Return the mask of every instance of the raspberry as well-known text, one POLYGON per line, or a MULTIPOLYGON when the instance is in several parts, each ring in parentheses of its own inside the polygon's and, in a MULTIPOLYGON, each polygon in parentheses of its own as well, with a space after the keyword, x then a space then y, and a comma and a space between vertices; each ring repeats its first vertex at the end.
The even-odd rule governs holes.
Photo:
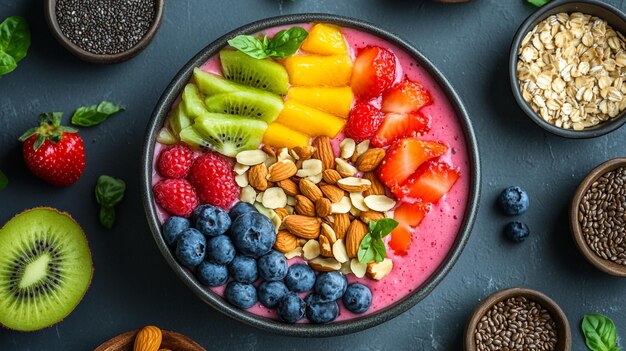
POLYGON ((384 120, 384 114, 370 103, 364 102, 357 102, 351 111, 347 122, 345 126, 344 133, 349 137, 355 139, 356 142, 366 139, 368 139, 374 135, 384 120))
POLYGON ((193 151, 189 147, 181 145, 174 145, 176 146, 171 146, 162 151, 159 157, 157 167, 158 173, 165 178, 178 179, 186 177, 192 164, 194 155, 193 151))
POLYGON ((227 211, 231 206, 239 197, 240 187, 236 184, 231 163, 223 156, 214 152, 207 152, 194 160, 188 176, 188 180, 195 188, 201 203, 208 203, 212 205, 221 207, 227 211))
POLYGON ((187 180, 181 179, 166 179, 158 182, 153 188, 157 204, 170 214, 183 217, 189 217, 198 203, 196 193, 191 185, 187 180))

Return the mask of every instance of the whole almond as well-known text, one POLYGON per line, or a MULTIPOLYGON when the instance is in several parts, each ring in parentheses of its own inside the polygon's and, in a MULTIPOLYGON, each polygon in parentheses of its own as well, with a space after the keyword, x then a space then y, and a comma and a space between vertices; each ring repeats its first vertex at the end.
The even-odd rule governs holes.
POLYGON ((363 174, 363 177, 371 182, 371 188, 363 192, 363 196, 366 197, 370 195, 384 195, 385 193, 385 189, 384 185, 383 185, 375 174, 371 172, 367 172, 363 174))
POLYGON ((325 217, 331 214, 332 212, 331 202, 329 199, 325 198, 321 198, 316 201, 315 206, 316 213, 318 217, 325 217))
POLYGON ((366 224, 368 224, 373 221, 378 221, 386 217, 381 213, 376 211, 372 211, 370 210, 368 211, 362 211, 359 215, 359 219, 366 224))
POLYGON ((368 190, 371 186, 371 182, 367 179, 355 177, 347 177, 337 181, 336 185, 340 188, 351 193, 357 192, 358 193, 368 190))
POLYGON ((285 179, 280 181, 279 182, 278 180, 277 185, 283 189, 287 195, 294 196, 298 195, 299 193, 298 185, 292 180, 290 179, 285 179))
POLYGON ((334 169, 327 169, 323 171, 322 176, 323 180, 327 183, 332 185, 342 178, 340 174, 334 169))
POLYGON ((274 148, 267 144, 263 146, 262 149, 270 158, 272 158, 276 157, 276 153, 274 148))
POLYGON ((287 209, 283 207, 284 208, 280 208, 274 209, 274 211, 282 221, 288 214, 289 216, 289 213, 287 209))
POLYGON ((328 238, 324 236, 319 236, 318 240, 320 245, 320 255, 326 257, 333 257, 333 253, 331 244, 328 238))
POLYGON ((343 190, 337 186, 333 185, 322 185, 321 184, 320 189, 325 196, 333 203, 337 203, 337 202, 341 201, 345 194, 344 190, 343 190))
POLYGON ((305 216, 314 217, 316 216, 316 208, 312 201, 310 200, 306 197, 302 195, 296 195, 296 205, 294 206, 294 210, 297 214, 305 216))
POLYGON ((367 275, 372 279, 376 280, 380 280, 387 276, 391 271, 393 267, 393 263, 390 258, 386 258, 381 262, 372 262, 368 263, 367 268, 367 275))
POLYGON ((338 261, 333 258, 324 258, 318 257, 309 261, 308 262, 309 266, 313 269, 317 271, 327 272, 332 271, 337 271, 341 269, 342 265, 338 261))
POLYGON ((334 217, 334 221, 332 227, 335 233, 337 239, 341 239, 345 238, 346 234, 347 231, 350 225, 351 224, 350 219, 348 214, 342 213, 344 214, 335 214, 334 217))
POLYGON ((350 223, 350 225, 347 230, 345 240, 346 238, 346 248, 348 257, 352 258, 357 257, 359 247, 363 239, 369 231, 367 226, 357 218, 350 223))
POLYGON ((292 149, 298 156, 300 160, 305 160, 311 158, 311 157, 314 153, 316 149, 315 147, 309 145, 307 146, 299 146, 295 147, 292 149))
POLYGON ((285 230, 279 230, 276 236, 276 240, 274 246, 275 249, 283 253, 287 253, 295 249, 298 245, 298 240, 296 236, 285 230))
POLYGON ((290 215, 285 218, 283 222, 288 231, 301 238, 308 239, 314 239, 318 238, 320 231, 320 225, 321 221, 317 218, 300 215, 290 215))
POLYGON ((315 147, 315 151, 313 157, 322 161, 323 170, 329 169, 333 169, 335 166, 335 157, 333 153, 332 147, 330 143, 330 139, 326 136, 318 136, 313 142, 313 146, 315 147))
POLYGON ((158 327, 154 326, 146 326, 139 330, 135 338, 133 349, 133 351, 158 351, 162 341, 162 332, 158 327))
POLYGON ((299 183, 299 189, 301 193, 312 201, 314 202, 323 197, 323 194, 319 187, 314 183, 309 180, 305 179, 301 179, 299 183))
POLYGON ((259 191, 265 191, 268 187, 268 182, 266 178, 268 173, 268 170, 265 164, 262 163, 252 166, 248 172, 248 180, 249 184, 255 189, 259 191))
POLYGON ((284 160, 273 164, 269 167, 268 171, 267 180, 272 182, 276 182, 284 180, 289 178, 296 174, 297 170, 298 170, 296 166, 292 161, 288 160, 284 160))
POLYGON ((366 151, 360 156, 358 158, 355 165, 359 171, 364 172, 369 172, 375 170, 380 164, 384 158, 386 153, 384 149, 378 148, 374 148, 366 151))

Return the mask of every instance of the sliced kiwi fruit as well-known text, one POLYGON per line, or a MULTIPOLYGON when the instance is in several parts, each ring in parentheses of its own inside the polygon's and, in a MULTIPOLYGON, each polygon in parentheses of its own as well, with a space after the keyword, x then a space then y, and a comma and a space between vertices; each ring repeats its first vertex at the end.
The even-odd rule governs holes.
POLYGON ((179 137, 181 141, 189 146, 194 149, 200 151, 207 151, 213 149, 213 145, 211 144, 203 137, 197 132, 193 126, 190 126, 185 128, 179 133, 179 137))
POLYGON ((277 118, 283 107, 283 100, 278 96, 272 93, 262 92, 239 91, 237 92, 224 93, 206 97, 205 104, 208 111, 218 113, 231 114, 258 119, 262 120, 269 124, 277 118))
POLYGON ((199 68, 194 68, 193 76, 195 83, 198 87, 200 91, 204 94, 208 96, 216 94, 239 91, 243 90, 247 87, 228 80, 217 75, 206 72, 199 68))
POLYGON ((267 123, 260 120, 225 114, 209 113, 196 118, 193 128, 210 144, 212 149, 224 155, 233 157, 242 150, 257 149, 262 140, 264 133, 267 128, 267 123))
POLYGON ((172 111, 171 111, 167 122, 171 130, 174 135, 178 135, 183 129, 191 125, 192 123, 191 119, 187 115, 185 107, 181 101, 172 111))
POLYGON ((158 142, 165 145, 172 145, 177 143, 178 142, 178 138, 174 135, 168 127, 163 127, 159 132, 157 136, 157 142, 158 142))
POLYGON ((50 208, 41 207, 28 210, 15 216, 0 229, 0 306, 0 324, 13 330, 26 331, 38 330, 52 325, 62 320, 78 305, 89 286, 93 275, 93 267, 91 255, 85 235, 80 226, 66 213, 50 208))
POLYGON ((205 105, 204 107, 203 97, 198 88, 194 83, 190 83, 186 85, 182 94, 182 103, 184 107, 184 112, 191 120, 207 112, 205 105))
POLYGON ((225 78, 249 86, 265 90, 284 96, 287 92, 289 81, 288 73, 284 67, 278 63, 271 60, 260 60, 249 56, 241 51, 235 50, 221 50, 220 55, 222 73, 225 78))

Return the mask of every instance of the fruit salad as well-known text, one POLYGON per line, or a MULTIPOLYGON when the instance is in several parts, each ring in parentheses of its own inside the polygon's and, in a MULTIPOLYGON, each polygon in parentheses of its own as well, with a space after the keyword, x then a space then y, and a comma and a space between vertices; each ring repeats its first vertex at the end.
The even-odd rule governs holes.
POLYGON ((173 107, 158 137, 154 157, 153 189, 165 240, 180 264, 192 270, 198 281, 235 306, 261 316, 291 323, 324 323, 348 319, 379 311, 406 297, 426 283, 446 259, 461 226, 467 203, 470 177, 466 142, 452 105, 441 88, 410 54, 372 34, 320 22, 268 29, 253 36, 239 36, 229 41, 229 45, 196 69, 173 107))

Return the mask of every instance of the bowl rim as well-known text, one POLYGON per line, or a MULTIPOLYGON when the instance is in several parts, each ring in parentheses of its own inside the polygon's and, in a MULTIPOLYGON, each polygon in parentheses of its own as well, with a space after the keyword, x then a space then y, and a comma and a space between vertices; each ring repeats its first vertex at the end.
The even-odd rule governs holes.
POLYGON ((483 299, 475 308, 469 318, 464 331, 463 343, 465 351, 476 351, 477 349, 474 343, 474 332, 480 319, 491 307, 499 302, 512 297, 523 296, 541 304, 551 315, 555 321, 558 331, 563 331, 564 336, 558 336, 564 338, 562 346, 558 351, 570 351, 572 342, 571 329, 566 315, 557 303, 545 294, 539 291, 528 288, 518 287, 514 287, 497 291, 483 299))
POLYGON ((232 318, 265 331, 291 336, 310 337, 325 337, 351 333, 366 329, 392 319, 412 307, 428 295, 441 281, 454 265, 468 241, 478 208, 480 193, 480 164, 477 142, 466 110, 459 97, 445 78, 422 54, 407 42, 390 33, 364 21, 336 15, 319 13, 302 13, 266 18, 240 27, 222 36, 209 44, 184 65, 172 80, 157 103, 147 128, 142 158, 142 196, 147 219, 157 246, 168 263, 185 284, 206 303, 232 318), (470 178, 467 204, 461 225, 454 243, 443 262, 431 276, 415 291, 394 304, 374 313, 359 318, 320 325, 299 323, 289 324, 255 315, 231 306, 221 297, 202 286, 194 279, 192 273, 178 264, 165 243, 160 233, 161 229, 152 192, 152 165, 157 134, 163 124, 172 104, 192 75, 193 68, 199 66, 225 46, 228 39, 240 34, 252 34, 271 27, 309 22, 324 22, 352 28, 370 33, 388 41, 409 54, 423 66, 446 94, 456 113, 466 140, 470 178))
POLYGON ((602 271, 614 276, 622 277, 626 277, 626 265, 620 265, 609 260, 604 259, 596 254, 587 244, 582 232, 579 222, 578 209, 582 198, 589 188, 592 183, 605 173, 621 167, 626 167, 626 158, 622 157, 618 157, 606 161, 596 167, 587 174, 585 178, 581 181, 574 194, 571 201, 569 215, 571 232, 577 247, 581 254, 593 265, 602 271))
POLYGON ((85 50, 75 44, 63 34, 58 22, 55 9, 57 0, 45 0, 44 4, 46 21, 50 30, 57 41, 67 50, 75 56, 85 61, 93 63, 104 64, 117 63, 131 59, 145 49, 154 37, 160 26, 162 21, 165 9, 165 0, 155 0, 155 12, 154 19, 149 29, 144 35, 134 46, 127 50, 116 54, 96 54, 85 50))
MULTIPOLYGON (((595 138, 609 133, 621 127, 626 121, 626 110, 623 111, 614 118, 599 124, 593 127, 584 129, 580 131, 576 131, 572 129, 565 129, 557 127, 545 121, 540 115, 533 111, 529 104, 523 98, 518 84, 517 75, 517 60, 520 44, 532 27, 549 16, 553 10, 563 6, 567 7, 576 4, 581 4, 595 6, 607 11, 611 12, 622 20, 626 27, 626 14, 617 8, 611 5, 598 0, 557 0, 549 3, 532 13, 520 26, 516 32, 510 48, 509 65, 509 75, 510 83, 513 95, 518 105, 534 123, 550 133, 565 138, 580 139, 595 138)), ((572 12, 567 8, 563 12, 572 12)))

